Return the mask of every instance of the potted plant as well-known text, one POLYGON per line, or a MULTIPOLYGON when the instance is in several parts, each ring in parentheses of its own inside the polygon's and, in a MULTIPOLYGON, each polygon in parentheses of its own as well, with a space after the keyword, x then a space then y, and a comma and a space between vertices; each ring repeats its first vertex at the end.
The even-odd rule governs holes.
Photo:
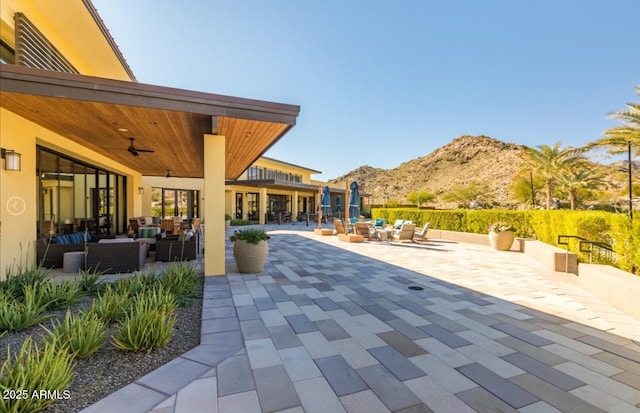
POLYGON ((488 229, 489 231, 489 241, 492 247, 497 250, 501 251, 505 251, 510 250, 511 247, 515 238, 515 234, 516 230, 511 224, 503 222, 497 222, 490 225, 488 229))
POLYGON ((268 241, 269 237, 265 231, 261 229, 250 228, 234 232, 230 239, 234 244, 233 252, 235 260, 240 273, 256 273, 262 270, 268 254, 268 241))
POLYGON ((228 229, 231 223, 231 221, 232 217, 228 214, 225 213, 225 230, 228 229))

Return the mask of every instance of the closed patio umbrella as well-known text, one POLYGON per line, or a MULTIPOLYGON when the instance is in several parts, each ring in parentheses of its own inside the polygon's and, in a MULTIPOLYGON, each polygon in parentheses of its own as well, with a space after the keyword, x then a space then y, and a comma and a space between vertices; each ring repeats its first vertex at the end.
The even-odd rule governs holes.
POLYGON ((348 207, 350 216, 357 217, 360 215, 360 198, 357 181, 353 181, 350 185, 350 194, 348 207))
POLYGON ((338 195, 336 198, 336 212, 339 213, 341 212, 341 197, 338 195))
POLYGON ((332 213, 331 200, 329 187, 325 186, 323 190, 321 205, 322 213, 327 215, 332 213))

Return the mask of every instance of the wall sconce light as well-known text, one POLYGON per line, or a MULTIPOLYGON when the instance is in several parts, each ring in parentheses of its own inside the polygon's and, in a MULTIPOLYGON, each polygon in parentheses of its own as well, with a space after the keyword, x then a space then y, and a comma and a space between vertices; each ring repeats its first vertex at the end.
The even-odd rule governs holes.
POLYGON ((138 193, 141 195, 145 194, 144 193, 144 187, 140 186, 138 188, 138 193))
POLYGON ((21 171, 21 154, 16 152, 12 150, 1 148, 1 158, 5 160, 5 170, 12 171, 21 171))

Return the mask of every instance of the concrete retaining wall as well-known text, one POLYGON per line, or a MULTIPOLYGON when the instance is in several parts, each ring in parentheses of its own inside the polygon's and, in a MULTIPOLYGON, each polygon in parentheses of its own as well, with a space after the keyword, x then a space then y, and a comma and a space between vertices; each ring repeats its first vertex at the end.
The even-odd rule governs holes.
POLYGON ((519 241, 522 246, 522 250, 526 255, 530 256, 543 264, 549 270, 561 272, 566 272, 574 274, 578 274, 578 264, 576 254, 548 244, 536 240, 524 239, 520 239, 519 241))
MULTIPOLYGON (((577 274, 578 272, 577 256, 571 252, 567 255, 566 251, 557 247, 535 240, 516 238, 510 250, 522 252, 544 264, 546 268, 552 271, 567 272, 577 274)), ((477 244, 490 246, 489 239, 487 234, 480 234, 431 229, 428 231, 428 238, 441 239, 451 241, 477 244)))
MULTIPOLYGON (((567 281, 575 282, 579 286, 590 292, 621 311, 640 320, 640 277, 623 271, 611 266, 595 264, 578 264, 576 254, 554 246, 536 240, 516 238, 510 251, 520 251, 540 262, 550 271, 567 272, 567 281)), ((471 243, 483 245, 490 245, 487 235, 430 229, 427 236, 432 239, 441 239, 450 241, 471 243)))
POLYGON ((640 277, 613 267, 607 265, 595 264, 583 264, 581 263, 579 267, 578 282, 579 286, 590 292, 622 311, 640 320, 640 277))

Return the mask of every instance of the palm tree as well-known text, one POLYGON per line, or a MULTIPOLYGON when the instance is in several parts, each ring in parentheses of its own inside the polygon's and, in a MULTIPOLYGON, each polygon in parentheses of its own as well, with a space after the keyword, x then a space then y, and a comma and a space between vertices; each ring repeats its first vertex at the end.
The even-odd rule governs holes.
POLYGON ((559 183, 568 194, 571 206, 571 210, 575 210, 577 205, 578 199, 577 193, 579 189, 596 189, 609 184, 605 181, 603 172, 597 167, 584 164, 576 168, 570 168, 563 172, 559 177, 559 183))
POLYGON ((544 145, 540 145, 535 148, 529 148, 524 152, 522 156, 524 160, 534 172, 545 180, 546 200, 546 205, 547 209, 551 209, 553 202, 553 197, 558 177, 561 171, 570 167, 583 158, 576 149, 569 147, 561 150, 561 143, 559 140, 554 146, 544 145))
MULTIPOLYGON (((627 103, 628 110, 622 110, 611 114, 607 117, 625 122, 627 124, 609 129, 603 133, 604 137, 599 140, 587 145, 586 149, 591 149, 595 147, 609 147, 608 154, 616 154, 627 153, 628 157, 628 175, 629 197, 629 213, 630 219, 633 219, 633 196, 632 173, 632 152, 635 157, 640 156, 640 103, 627 103), (632 151, 632 147, 636 149, 632 151)), ((635 91, 640 95, 640 86, 638 86, 635 91)))

